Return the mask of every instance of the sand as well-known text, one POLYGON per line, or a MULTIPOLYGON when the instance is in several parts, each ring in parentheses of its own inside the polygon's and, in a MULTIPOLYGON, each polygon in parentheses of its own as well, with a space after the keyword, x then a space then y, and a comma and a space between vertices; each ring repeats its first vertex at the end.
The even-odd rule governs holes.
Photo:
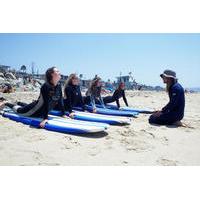
MULTIPOLYGON (((149 115, 143 114, 139 115, 138 118, 132 120, 131 126, 111 126, 107 132, 103 133, 85 135, 81 136, 52 132, 41 129, 36 129, 7 119, 0 116, 0 165, 18 166, 53 165, 76 165, 80 166, 85 165, 106 165, 119 166, 123 165, 146 166, 153 166, 157 165, 166 166, 188 166, 200 165, 200 94, 195 93, 191 94, 186 94, 186 110, 183 122, 189 124, 190 128, 167 126, 156 126, 148 124, 148 119, 149 115)), ((138 108, 160 109, 168 102, 168 95, 164 92, 127 91, 129 105, 138 108)), ((23 93, 18 92, 14 94, 0 94, 0 95, 14 102, 17 100, 29 102, 37 98, 38 93, 23 92, 23 93)))

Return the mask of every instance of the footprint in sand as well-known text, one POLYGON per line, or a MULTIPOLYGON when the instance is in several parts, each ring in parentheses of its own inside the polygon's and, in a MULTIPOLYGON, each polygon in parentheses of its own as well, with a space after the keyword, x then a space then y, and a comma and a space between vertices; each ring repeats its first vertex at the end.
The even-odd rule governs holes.
POLYGON ((37 164, 40 166, 60 166, 60 164, 58 163, 53 163, 45 162, 41 162, 37 164))
POLYGON ((73 140, 72 137, 68 136, 64 136, 63 139, 64 139, 66 143, 67 141, 69 145, 69 143, 74 145, 78 146, 82 145, 77 141, 73 140))
POLYGON ((12 135, 8 136, 4 135, 0 135, 0 141, 6 141, 14 138, 13 137, 12 135))
POLYGON ((111 141, 107 141, 104 143, 105 149, 111 150, 109 149, 112 149, 112 146, 113 142, 111 141))
POLYGON ((23 150, 23 152, 31 153, 33 158, 36 160, 40 160, 44 157, 43 156, 40 152, 36 151, 27 150, 23 150))
POLYGON ((145 134, 145 136, 149 136, 154 139, 155 137, 156 136, 152 133, 144 129, 143 129, 139 131, 145 134))
POLYGON ((32 157, 34 161, 39 161, 43 159, 43 155, 39 152, 37 151, 29 150, 15 149, 14 152, 15 150, 16 154, 15 156, 19 156, 17 155, 22 153, 25 154, 26 154, 30 157, 32 157))
POLYGON ((122 165, 128 165, 128 161, 124 161, 123 160, 122 165))
POLYGON ((124 146, 127 151, 134 151, 138 153, 143 152, 149 151, 153 149, 154 147, 151 145, 142 140, 134 139, 130 138, 126 138, 126 139, 121 140, 121 144, 124 146))
POLYGON ((124 137, 130 136, 134 136, 135 134, 135 132, 130 128, 126 128, 126 130, 120 131, 119 132, 121 136, 126 136, 124 137))
POLYGON ((92 148, 88 151, 88 153, 90 156, 95 156, 100 153, 100 149, 99 149, 95 146, 94 147, 90 147, 92 148))
MULTIPOLYGON (((40 162, 36 164, 38 165, 39 166, 58 166, 61 164, 57 163, 45 162, 40 162)), ((18 166, 31 166, 35 165, 35 163, 31 163, 27 164, 21 164, 18 166)))
POLYGON ((27 142, 35 142, 45 140, 47 137, 44 135, 34 135, 30 136, 31 135, 27 136, 28 137, 24 140, 27 142))
POLYGON ((169 139, 168 138, 164 136, 165 137, 161 137, 160 139, 161 143, 165 145, 169 145, 169 139))
POLYGON ((61 150, 69 150, 73 148, 70 144, 64 143, 63 142, 63 147, 62 145, 61 150))
POLYGON ((108 135, 108 136, 105 137, 106 140, 109 140, 114 138, 112 137, 108 135))
POLYGON ((62 144, 64 145, 61 147, 61 150, 67 150, 71 149, 75 147, 81 146, 79 142, 78 141, 74 141, 70 136, 64 136, 63 139, 64 139, 62 144))
POLYGON ((166 159, 164 158, 162 158, 156 161, 157 163, 158 164, 164 166, 177 166, 178 165, 178 161, 166 159))
POLYGON ((153 131, 157 130, 156 129, 156 127, 154 126, 150 126, 146 129, 150 131, 152 130, 153 131))

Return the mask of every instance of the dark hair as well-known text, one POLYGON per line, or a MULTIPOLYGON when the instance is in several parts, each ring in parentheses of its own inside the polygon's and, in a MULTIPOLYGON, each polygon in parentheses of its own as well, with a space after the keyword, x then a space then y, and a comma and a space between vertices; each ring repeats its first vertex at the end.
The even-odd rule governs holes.
POLYGON ((124 82, 120 82, 118 86, 117 90, 121 90, 121 86, 126 84, 124 82))
POLYGON ((170 78, 167 78, 171 80, 169 84, 167 84, 166 89, 167 93, 169 93, 170 87, 176 83, 177 83, 177 79, 176 79, 169 77, 170 78))
POLYGON ((57 67, 50 67, 52 68, 48 68, 45 74, 45 79, 47 83, 51 83, 52 79, 52 74, 54 73, 54 69, 57 67))

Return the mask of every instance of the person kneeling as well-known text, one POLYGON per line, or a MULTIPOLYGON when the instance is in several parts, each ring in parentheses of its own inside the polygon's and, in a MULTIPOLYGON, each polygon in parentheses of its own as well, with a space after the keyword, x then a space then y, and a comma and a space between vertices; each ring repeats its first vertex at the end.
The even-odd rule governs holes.
POLYGON ((153 124, 166 125, 181 125, 181 120, 182 120, 184 116, 185 102, 185 96, 183 87, 178 83, 175 72, 170 70, 165 70, 163 74, 160 75, 163 80, 163 81, 167 86, 167 91, 169 95, 169 103, 160 111, 155 112, 154 114, 150 116, 149 121, 149 123, 153 124))

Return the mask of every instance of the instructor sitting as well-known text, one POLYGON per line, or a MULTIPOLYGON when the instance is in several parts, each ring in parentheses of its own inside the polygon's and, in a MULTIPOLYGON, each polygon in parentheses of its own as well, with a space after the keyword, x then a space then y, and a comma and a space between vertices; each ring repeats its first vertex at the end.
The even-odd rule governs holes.
POLYGON ((160 111, 155 112, 153 115, 151 115, 149 119, 149 123, 153 124, 166 125, 181 125, 181 120, 182 120, 184 116, 185 100, 184 90, 182 86, 178 83, 178 79, 176 78, 176 74, 174 71, 170 70, 165 70, 163 74, 160 75, 166 85, 166 89, 169 95, 169 103, 160 111))

